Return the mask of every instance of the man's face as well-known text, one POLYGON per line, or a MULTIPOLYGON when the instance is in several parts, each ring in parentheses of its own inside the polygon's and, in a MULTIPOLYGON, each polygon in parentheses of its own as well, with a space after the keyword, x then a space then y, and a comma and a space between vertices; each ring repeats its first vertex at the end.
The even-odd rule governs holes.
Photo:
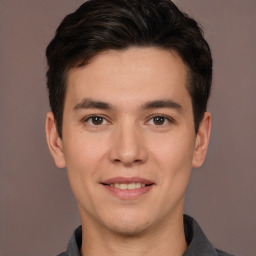
POLYGON ((184 194, 189 180, 192 166, 197 166, 202 163, 204 155, 198 161, 197 140, 194 130, 193 114, 191 99, 186 88, 188 80, 186 67, 176 53, 155 48, 133 48, 123 51, 107 51, 95 57, 88 65, 70 70, 68 77, 63 118, 63 135, 62 140, 58 139, 59 154, 54 156, 56 164, 60 167, 66 166, 71 186, 78 203, 82 222, 88 223, 98 230, 106 229, 125 234, 135 234, 162 225, 170 224, 172 220, 182 215, 183 209, 184 194))

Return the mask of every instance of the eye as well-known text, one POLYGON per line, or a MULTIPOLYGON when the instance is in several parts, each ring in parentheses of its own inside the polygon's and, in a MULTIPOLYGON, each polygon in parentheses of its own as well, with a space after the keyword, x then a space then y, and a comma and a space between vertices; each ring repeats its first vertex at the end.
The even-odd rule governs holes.
POLYGON ((147 123, 147 124, 157 126, 162 126, 166 125, 170 123, 174 123, 174 120, 172 118, 159 115, 155 116, 151 117, 151 118, 147 123))
POLYGON ((154 124, 157 125, 162 125, 166 122, 166 118, 162 116, 157 116, 152 118, 154 124))
POLYGON ((105 125, 109 123, 104 117, 95 115, 96 116, 91 116, 85 119, 84 122, 87 123, 92 126, 96 126, 105 125))

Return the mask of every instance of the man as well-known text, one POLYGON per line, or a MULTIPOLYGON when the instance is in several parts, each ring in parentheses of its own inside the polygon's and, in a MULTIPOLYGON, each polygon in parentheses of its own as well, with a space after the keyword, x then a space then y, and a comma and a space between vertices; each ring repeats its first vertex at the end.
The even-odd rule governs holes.
POLYGON ((47 57, 49 68, 47 74, 50 104, 53 111, 47 114, 46 125, 47 143, 58 168, 67 168, 70 184, 77 201, 82 225, 76 229, 70 240, 67 251, 61 254, 71 256, 140 255, 187 255, 229 255, 217 249, 208 241, 195 220, 183 214, 185 192, 188 184, 192 167, 200 167, 204 161, 210 136, 211 116, 206 110, 212 80, 212 62, 210 50, 196 22, 178 10, 170 0, 90 0, 85 3, 75 12, 67 16, 60 25, 54 38, 47 49, 47 57))

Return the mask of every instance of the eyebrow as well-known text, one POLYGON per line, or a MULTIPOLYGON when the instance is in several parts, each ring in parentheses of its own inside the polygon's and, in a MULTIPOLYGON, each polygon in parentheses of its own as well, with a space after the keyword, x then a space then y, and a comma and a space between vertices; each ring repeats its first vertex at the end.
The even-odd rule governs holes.
MULTIPOLYGON (((169 99, 170 100, 158 100, 150 101, 145 103, 141 106, 141 110, 157 109, 162 108, 168 108, 176 110, 180 113, 183 109, 181 105, 174 101, 169 99)), ((114 108, 111 104, 104 102, 100 101, 96 101, 89 98, 84 98, 81 102, 75 105, 73 109, 75 110, 84 109, 98 109, 109 110, 114 108)))
POLYGON ((75 105, 73 109, 75 110, 84 109, 101 109, 108 110, 113 108, 112 105, 105 102, 100 101, 96 101, 88 98, 83 99, 80 103, 79 103, 75 105))
POLYGON ((172 100, 153 100, 155 101, 150 101, 142 105, 142 110, 154 109, 163 108, 168 108, 176 110, 179 112, 181 112, 183 110, 182 106, 178 103, 172 100))

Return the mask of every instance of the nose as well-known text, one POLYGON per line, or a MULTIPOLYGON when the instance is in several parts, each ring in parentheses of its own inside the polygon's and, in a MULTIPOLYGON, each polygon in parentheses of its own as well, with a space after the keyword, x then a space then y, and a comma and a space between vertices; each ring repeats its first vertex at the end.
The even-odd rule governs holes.
POLYGON ((120 125, 113 130, 111 141, 111 147, 109 155, 111 161, 115 163, 119 163, 125 166, 132 166, 136 164, 141 164, 147 161, 148 155, 143 134, 142 135, 143 131, 139 127, 134 124, 131 125, 125 124, 120 125))

